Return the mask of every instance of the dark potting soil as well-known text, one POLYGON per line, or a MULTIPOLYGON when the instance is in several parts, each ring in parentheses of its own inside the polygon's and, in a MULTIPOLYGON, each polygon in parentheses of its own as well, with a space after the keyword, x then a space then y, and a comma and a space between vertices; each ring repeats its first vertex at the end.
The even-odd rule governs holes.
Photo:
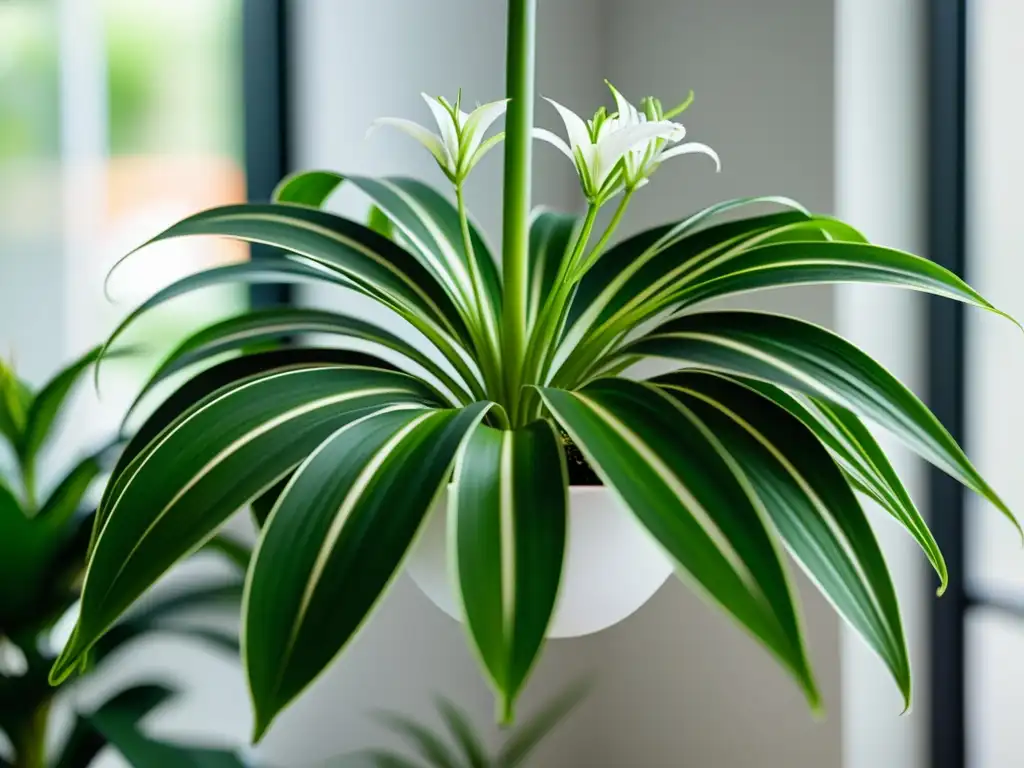
POLYGON ((562 440, 566 455, 569 482, 570 486, 600 486, 604 484, 590 466, 580 450, 566 433, 560 430, 562 440))

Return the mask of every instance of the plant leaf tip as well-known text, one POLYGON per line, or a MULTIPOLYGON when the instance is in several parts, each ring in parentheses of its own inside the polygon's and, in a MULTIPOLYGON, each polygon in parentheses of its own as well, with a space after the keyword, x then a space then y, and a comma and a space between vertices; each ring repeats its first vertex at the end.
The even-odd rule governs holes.
POLYGON ((811 714, 812 717, 815 721, 822 722, 827 719, 827 713, 823 702, 815 690, 812 699, 810 692, 808 695, 811 714))
POLYGON ((64 683, 71 675, 74 670, 77 659, 68 659, 62 654, 54 663, 49 672, 48 677, 48 682, 51 687, 57 687, 64 683))
POLYGON ((255 717, 251 739, 251 745, 256 746, 264 737, 273 721, 273 717, 266 718, 257 711, 255 717))
POLYGON ((499 702, 498 721, 499 727, 506 728, 513 726, 515 720, 514 701, 512 697, 507 695, 502 695, 499 702))

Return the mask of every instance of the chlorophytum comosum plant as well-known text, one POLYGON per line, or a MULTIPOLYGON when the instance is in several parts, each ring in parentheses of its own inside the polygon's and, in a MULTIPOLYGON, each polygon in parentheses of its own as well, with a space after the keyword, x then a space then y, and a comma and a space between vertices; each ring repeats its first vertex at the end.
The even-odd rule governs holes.
POLYGON ((882 659, 909 704, 911 668, 892 579, 858 497, 876 501, 914 536, 945 586, 947 570, 933 537, 868 425, 885 429, 1017 521, 928 408, 879 364, 835 333, 794 317, 750 311, 708 311, 712 299, 783 285, 858 282, 907 288, 998 311, 957 276, 918 256, 871 244, 852 226, 776 196, 729 200, 615 243, 613 233, 631 205, 642 205, 645 181, 665 161, 686 153, 718 158, 707 145, 684 143, 678 113, 650 97, 635 108, 613 89, 615 108, 585 121, 558 105, 568 140, 533 128, 535 0, 509 0, 507 99, 463 113, 459 100, 427 99, 440 133, 400 120, 387 120, 428 147, 454 190, 453 198, 413 179, 348 177, 329 172, 301 173, 282 182, 273 203, 217 207, 182 220, 150 241, 205 234, 276 246, 276 256, 190 275, 155 295, 128 316, 114 338, 146 310, 189 291, 227 281, 306 281, 336 285, 370 297, 407 322, 419 346, 370 322, 337 312, 290 307, 254 310, 208 327, 175 348, 152 381, 194 366, 193 376, 162 405, 109 484, 98 515, 78 626, 51 673, 56 684, 170 565, 204 542, 236 511, 251 503, 262 530, 246 581, 242 651, 253 703, 256 739, 351 641, 398 572, 434 502, 447 487, 453 564, 469 635, 506 721, 541 649, 558 590, 567 533, 564 431, 600 478, 673 559, 685 580, 756 638, 795 679, 813 709, 820 706, 786 551, 882 659), (533 138, 538 137, 570 157, 578 172, 587 207, 583 216, 530 208, 533 138), (478 161, 504 139, 503 227, 499 259, 469 217, 462 183, 478 161), (321 207, 342 182, 362 190, 374 205, 369 227, 321 207), (314 334, 373 343, 390 357, 310 344, 266 350, 266 342, 314 334), (622 375, 645 357, 675 362, 675 371, 642 381, 622 375), (485 138, 490 125, 505 112, 505 131, 485 138))

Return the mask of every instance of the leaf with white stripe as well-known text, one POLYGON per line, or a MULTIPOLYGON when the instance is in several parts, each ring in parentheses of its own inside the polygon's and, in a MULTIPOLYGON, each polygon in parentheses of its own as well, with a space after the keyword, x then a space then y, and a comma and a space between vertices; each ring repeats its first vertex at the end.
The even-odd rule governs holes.
MULTIPOLYGON (((146 450, 155 447, 154 440, 163 432, 186 418, 222 390, 237 386, 247 380, 254 380, 272 373, 323 366, 352 365, 385 370, 394 369, 388 362, 374 356, 355 351, 325 348, 304 347, 282 349, 255 353, 234 358, 214 365, 198 373, 184 383, 170 395, 134 430, 131 438, 120 455, 111 474, 111 481, 106 490, 107 497, 114 492, 113 486, 126 483, 130 476, 125 473, 127 466, 146 450)), ((107 510, 102 507, 97 512, 95 525, 89 551, 93 548, 107 510)))
POLYGON ((337 273, 353 286, 391 308, 420 327, 425 322, 469 344, 472 340, 460 311, 437 280, 411 253, 363 225, 328 212, 293 205, 243 204, 219 207, 200 212, 178 222, 140 247, 178 237, 204 235, 221 236, 272 246, 296 254, 337 273))
POLYGON ((256 716, 254 738, 259 739, 279 712, 308 686, 355 635, 393 579, 429 511, 448 480, 459 446, 485 415, 490 403, 477 403, 465 409, 427 412, 391 411, 361 419, 334 433, 303 463, 282 494, 265 525, 248 576, 244 605, 243 654, 256 716))
POLYGON ((652 385, 617 379, 601 379, 577 392, 546 388, 541 390, 545 403, 603 481, 617 495, 699 589, 760 641, 798 682, 812 707, 818 708, 820 699, 804 646, 796 596, 781 557, 781 552, 762 504, 737 462, 693 413, 652 385))
POLYGON ((542 646, 555 604, 566 546, 568 478, 560 440, 550 422, 537 421, 518 430, 498 430, 480 425, 466 443, 455 470, 449 517, 456 575, 468 628, 500 701, 500 710, 506 723, 512 721, 515 699, 523 687, 542 646))
POLYGON ((375 178, 343 175, 328 171, 300 172, 284 180, 273 195, 276 202, 321 207, 342 182, 350 183, 365 193, 390 220, 406 244, 462 309, 467 319, 476 317, 473 281, 475 274, 489 334, 497 339, 497 321, 501 316, 501 283, 495 261, 480 231, 470 221, 469 230, 472 253, 467 253, 458 212, 451 202, 437 191, 417 180, 400 177, 375 178))
POLYGON ((1008 317, 953 273, 929 260, 901 251, 868 243, 823 241, 819 242, 783 242, 759 246, 745 251, 719 265, 701 276, 699 281, 680 290, 664 303, 681 307, 739 293, 798 284, 865 283, 909 289, 933 294, 965 303, 1008 317))
POLYGON ((944 558, 927 524, 885 453, 869 429, 854 413, 834 403, 814 398, 802 402, 789 393, 772 384, 740 377, 733 378, 784 408, 808 427, 828 450, 844 472, 852 486, 878 504, 902 524, 918 543, 939 577, 938 595, 944 592, 948 582, 948 572, 944 558))
POLYGON ((773 523, 790 550, 842 616, 855 628, 889 668, 908 707, 910 703, 910 667, 896 594, 883 556, 866 516, 844 476, 816 436, 792 414, 749 388, 718 375, 696 372, 681 372, 661 377, 655 383, 686 406, 715 434, 755 487, 773 523))
MULTIPOLYGON (((571 306, 564 335, 564 346, 569 352, 553 380, 563 386, 575 386, 581 382, 583 374, 603 356, 623 334, 636 328, 642 321, 633 317, 639 303, 643 318, 649 318, 659 305, 657 300, 671 284, 711 259, 811 223, 812 216, 800 208, 787 211, 731 221, 691 232, 686 222, 701 221, 712 214, 700 213, 674 227, 668 225, 643 232, 612 248, 585 275, 579 285, 571 306)), ((726 210, 748 204, 770 202, 787 203, 773 198, 753 198, 722 204, 726 210)), ((804 231, 804 236, 815 236, 816 229, 812 226, 804 231)))
MULTIPOLYGON (((637 234, 610 248, 582 278, 567 325, 571 325, 586 315, 588 325, 599 324, 612 316, 630 300, 673 271, 685 266, 713 251, 765 232, 808 220, 811 216, 800 208, 735 220, 692 231, 698 225, 711 216, 696 219, 702 212, 676 225, 664 225, 637 234)), ((775 202, 777 198, 752 198, 735 201, 730 209, 759 203, 775 202)))
POLYGON ((946 429, 915 395, 873 359, 841 337, 818 326, 786 316, 757 312, 723 311, 685 315, 662 325, 625 348, 623 354, 666 358, 714 371, 758 379, 838 404, 890 431, 911 449, 995 505, 1020 531, 1020 525, 1010 510, 978 472, 946 429))
POLYGON ((120 615, 173 564, 207 540, 225 520, 299 464, 328 436, 358 417, 389 407, 422 409, 436 403, 429 389, 405 374, 368 368, 333 366, 277 372, 224 390, 170 426, 114 477, 101 504, 104 519, 93 546, 81 599, 81 613, 75 633, 50 674, 57 681, 69 674, 77 660, 120 615))
POLYGON ((419 350, 399 337, 375 324, 360 319, 329 311, 299 307, 271 307, 247 312, 204 327, 180 343, 161 363, 137 396, 136 403, 144 397, 153 387, 175 373, 219 355, 307 334, 320 334, 344 337, 373 343, 399 353, 405 358, 423 368, 463 403, 473 402, 473 398, 442 368, 419 350))

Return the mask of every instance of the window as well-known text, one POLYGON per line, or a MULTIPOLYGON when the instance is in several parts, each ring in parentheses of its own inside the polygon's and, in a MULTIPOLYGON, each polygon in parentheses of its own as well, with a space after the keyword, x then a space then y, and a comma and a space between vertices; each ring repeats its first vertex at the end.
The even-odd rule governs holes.
MULTIPOLYGON (((157 244, 113 273, 108 289, 114 301, 104 299, 104 280, 119 258, 168 225, 199 209, 266 196, 284 171, 283 71, 280 45, 283 40, 283 0, 73 0, 7 0, 0 4, 0 181, 0 356, 14 353, 18 372, 37 382, 72 357, 103 341, 133 305, 179 277, 215 265, 249 258, 248 246, 223 240, 188 239, 157 244)), ((142 381, 163 354, 188 331, 239 310, 250 297, 243 288, 225 285, 172 301, 143 319, 124 341, 145 343, 139 355, 104 368, 100 398, 89 398, 88 419, 74 425, 82 440, 101 439, 115 428, 142 381)), ((260 297, 281 299, 280 289, 261 287, 260 297)))
MULTIPOLYGON (((1022 249, 1024 238, 1020 230, 1018 179, 1024 164, 1024 153, 1019 146, 1019 106, 1008 94, 1021 59, 1015 33, 1024 21, 1024 9, 1017 4, 963 0, 937 0, 932 4, 931 55, 931 257, 965 276, 988 300, 1017 317, 1024 315, 1022 249)), ((999 515, 935 471, 931 488, 932 522, 950 568, 950 589, 933 607, 932 720, 932 764, 938 768, 997 768, 1024 763, 1024 748, 1015 714, 1021 710, 1024 675, 1024 562, 1018 542, 999 515)), ((1024 410, 1018 394, 1024 365, 1018 330, 944 302, 935 302, 930 320, 932 403, 941 420, 961 439, 982 472, 1014 510, 1024 508, 1024 479, 1015 445, 1024 427, 1024 410)))

